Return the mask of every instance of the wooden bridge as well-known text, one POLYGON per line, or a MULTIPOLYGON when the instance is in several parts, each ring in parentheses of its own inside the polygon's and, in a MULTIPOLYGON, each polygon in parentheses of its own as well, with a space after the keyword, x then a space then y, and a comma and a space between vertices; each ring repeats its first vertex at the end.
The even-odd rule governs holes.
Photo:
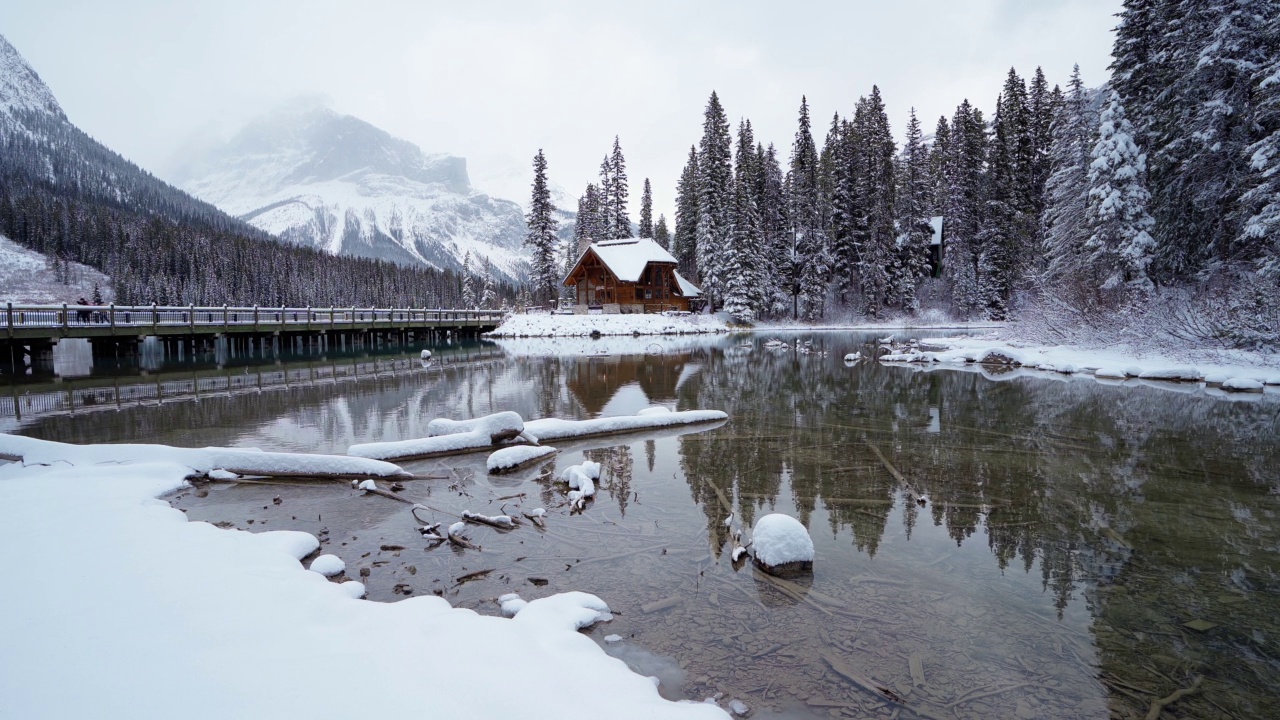
POLYGON ((0 319, 0 364, 7 362, 16 367, 52 362, 53 347, 63 338, 81 338, 89 340, 95 357, 125 357, 137 354, 144 338, 157 337, 167 355, 178 357, 211 350, 220 340, 233 350, 321 350, 387 346, 454 338, 473 338, 498 326, 505 313, 495 310, 342 308, 153 306, 23 305, 7 304, 0 319))

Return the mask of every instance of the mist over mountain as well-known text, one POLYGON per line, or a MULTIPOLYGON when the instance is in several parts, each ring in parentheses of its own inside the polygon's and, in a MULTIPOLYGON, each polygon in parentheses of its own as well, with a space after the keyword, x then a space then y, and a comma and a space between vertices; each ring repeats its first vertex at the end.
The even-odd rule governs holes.
POLYGON ((527 275, 527 254, 522 246, 525 230, 523 212, 518 202, 491 196, 472 187, 465 158, 446 154, 431 154, 356 117, 341 114, 315 103, 303 103, 276 110, 251 121, 228 141, 177 161, 172 177, 183 189, 286 241, 331 253, 425 265, 441 269, 460 269, 467 253, 480 263, 487 259, 498 272, 514 280, 527 275))

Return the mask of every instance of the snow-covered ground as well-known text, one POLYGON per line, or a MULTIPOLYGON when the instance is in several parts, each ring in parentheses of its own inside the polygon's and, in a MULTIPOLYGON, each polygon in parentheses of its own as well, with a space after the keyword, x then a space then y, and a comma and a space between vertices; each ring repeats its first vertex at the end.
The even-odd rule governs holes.
POLYGON ((417 596, 391 604, 357 600, 358 583, 341 584, 304 569, 300 561, 320 546, 314 535, 298 532, 242 532, 191 521, 156 497, 181 487, 188 469, 178 464, 144 463, 69 467, 58 463, 48 466, 0 465, 0 561, 8 571, 0 589, 0 716, 31 719, 83 717, 155 718, 408 717, 542 718, 725 718, 724 710, 704 703, 675 703, 661 699, 652 681, 632 672, 577 629, 609 617, 601 599, 582 593, 566 593, 530 601, 511 619, 482 616, 434 596, 417 596))
POLYGON ((110 278, 93 268, 77 263, 68 263, 67 270, 68 284, 63 284, 59 279, 52 260, 45 255, 26 248, 0 235, 0 303, 29 304, 50 304, 73 303, 79 298, 92 299, 95 282, 99 287, 105 301, 110 302, 112 298, 110 278))
POLYGON ((729 329, 722 319, 715 316, 698 314, 680 315, 646 314, 582 315, 532 313, 511 315, 495 330, 488 335, 492 337, 578 337, 598 334, 602 336, 707 334, 728 332, 729 329))
POLYGON ((1145 352, 1141 349, 1123 345, 1102 349, 1060 345, 1048 346, 1001 339, 997 334, 921 339, 916 346, 895 345, 892 352, 879 358, 881 362, 895 362, 950 367, 984 362, 1067 376, 1092 376, 1105 383, 1129 379, 1167 384, 1171 382, 1203 382, 1212 387, 1223 386, 1229 391, 1255 392, 1261 389, 1258 385, 1280 385, 1280 356, 1240 351, 1235 352, 1188 350, 1180 354, 1145 352))

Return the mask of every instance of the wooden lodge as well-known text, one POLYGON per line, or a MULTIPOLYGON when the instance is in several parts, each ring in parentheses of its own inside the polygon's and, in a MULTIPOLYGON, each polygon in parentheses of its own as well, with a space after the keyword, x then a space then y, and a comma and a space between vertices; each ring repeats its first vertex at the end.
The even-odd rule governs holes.
POLYGON ((678 273, 676 259, 650 238, 605 241, 591 244, 581 255, 563 283, 567 287, 575 288, 574 310, 581 315, 593 311, 605 313, 651 313, 667 311, 691 311, 693 303, 700 299, 700 290, 678 273))

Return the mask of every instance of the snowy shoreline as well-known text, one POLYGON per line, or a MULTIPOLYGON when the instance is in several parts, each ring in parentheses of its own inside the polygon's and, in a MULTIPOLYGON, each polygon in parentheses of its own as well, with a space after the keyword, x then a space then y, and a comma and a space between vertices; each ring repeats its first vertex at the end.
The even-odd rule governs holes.
POLYGON ((500 326, 485 336, 493 338, 512 338, 610 336, 637 335, 641 336, 707 334, 727 333, 731 330, 722 319, 712 315, 619 314, 615 315, 556 315, 540 313, 509 315, 500 326))
POLYGON ((1107 384, 1143 384, 1169 389, 1202 387, 1212 395, 1241 395, 1248 397, 1276 391, 1280 385, 1280 357, 1241 352, 1211 354, 1202 350, 1189 350, 1176 357, 1121 345, 1106 349, 1092 349, 1063 345, 1041 345, 1005 339, 991 334, 982 336, 937 337, 883 346, 888 352, 878 356, 879 363, 910 366, 920 369, 1002 369, 1000 377, 1005 378, 1035 373, 1040 377, 1089 377, 1107 384))
POLYGON ((633 672, 577 629, 609 618, 601 600, 585 593, 565 593, 529 602, 513 619, 479 615, 434 596, 417 596, 391 604, 352 599, 351 589, 303 568, 299 561, 321 547, 315 535, 298 531, 244 532, 193 521, 158 498, 185 486, 190 467, 173 461, 79 466, 0 464, 0 558, 15 572, 0 587, 0 630, 6 642, 0 648, 0 693, 7 713, 26 718, 96 717, 167 718, 177 710, 197 718, 348 717, 420 714, 425 709, 445 717, 668 718, 726 718, 715 705, 663 700, 651 680, 633 672), (319 677, 346 677, 342 689, 316 685, 319 677))

